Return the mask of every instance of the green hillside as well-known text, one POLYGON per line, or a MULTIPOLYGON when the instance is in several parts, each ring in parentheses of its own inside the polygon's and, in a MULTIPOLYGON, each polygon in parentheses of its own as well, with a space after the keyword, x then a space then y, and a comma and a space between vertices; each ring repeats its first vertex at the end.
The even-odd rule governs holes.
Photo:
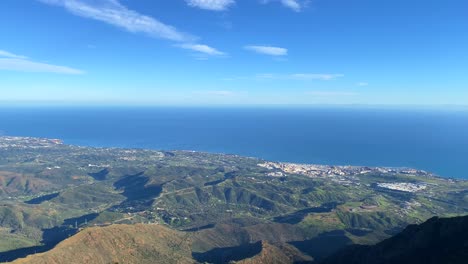
POLYGON ((435 177, 432 173, 404 168, 381 168, 296 164, 272 162, 240 156, 179 151, 162 151, 82 147, 66 145, 32 138, 0 138, 0 232, 2 239, 0 246, 0 261, 9 261, 35 253, 49 250, 60 242, 84 228, 117 224, 155 223, 191 234, 193 254, 221 254, 226 250, 263 241, 272 245, 289 245, 311 258, 318 260, 349 244, 374 244, 399 232, 409 224, 420 223, 434 216, 454 216, 468 213, 468 181, 435 177))

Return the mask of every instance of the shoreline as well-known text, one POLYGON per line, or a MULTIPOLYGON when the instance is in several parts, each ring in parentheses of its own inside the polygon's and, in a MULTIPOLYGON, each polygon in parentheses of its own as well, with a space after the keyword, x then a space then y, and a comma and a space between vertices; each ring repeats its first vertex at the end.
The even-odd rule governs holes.
MULTIPOLYGON (((266 164, 277 164, 272 166, 276 169, 292 166, 307 171, 306 167, 313 171, 322 171, 337 170, 334 172, 341 174, 340 170, 344 170, 353 171, 352 175, 362 174, 366 171, 373 172, 377 171, 383 173, 396 173, 405 174, 409 176, 413 175, 429 177, 433 177, 446 180, 455 181, 468 181, 468 179, 451 177, 445 177, 425 170, 403 166, 379 166, 357 165, 318 164, 314 163, 307 163, 271 160, 263 159, 265 158, 228 153, 211 152, 207 151, 185 150, 180 149, 168 150, 145 148, 110 147, 104 147, 84 145, 70 144, 61 139, 38 137, 8 136, 0 136, 0 150, 4 148, 12 148, 35 149, 42 148, 46 149, 55 146, 64 146, 80 148, 89 148, 103 150, 141 151, 162 152, 172 152, 197 153, 211 155, 229 156, 257 160, 266 164), (9 145, 4 142, 13 143, 9 145), (354 172, 358 170, 358 174, 354 172)), ((341 175, 347 174, 346 172, 341 175)))

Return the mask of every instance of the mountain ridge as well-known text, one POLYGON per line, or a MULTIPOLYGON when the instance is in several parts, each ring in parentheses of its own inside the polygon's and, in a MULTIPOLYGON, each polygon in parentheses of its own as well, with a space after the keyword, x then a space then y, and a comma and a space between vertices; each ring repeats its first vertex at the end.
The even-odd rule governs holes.
POLYGON ((191 257, 191 253, 189 237, 176 231, 161 225, 152 225, 137 224, 133 225, 112 225, 104 227, 92 227, 84 229, 75 235, 63 241, 48 252, 31 255, 25 258, 15 260, 11 263, 18 264, 53 264, 68 263, 72 264, 85 263, 143 263, 168 263, 168 262, 185 264, 194 263, 191 257))
POLYGON ((419 225, 408 225, 402 232, 375 245, 355 245, 344 249, 329 257, 319 264, 337 264, 341 263, 356 264, 379 264, 400 263, 404 264, 431 263, 462 264, 468 260, 468 215, 459 217, 447 218, 434 217, 419 225))

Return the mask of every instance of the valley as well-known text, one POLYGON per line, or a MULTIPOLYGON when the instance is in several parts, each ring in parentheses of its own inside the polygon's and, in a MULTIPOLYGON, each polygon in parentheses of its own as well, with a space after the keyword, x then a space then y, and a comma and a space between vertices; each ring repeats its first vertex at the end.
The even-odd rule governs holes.
POLYGON ((447 217, 468 214, 468 181, 438 177, 428 172, 406 168, 317 165, 274 162, 241 156, 187 151, 160 151, 140 149, 96 148, 68 145, 60 140, 16 137, 0 137, 0 262, 19 261, 29 255, 47 251, 78 236, 96 232, 105 237, 115 231, 107 231, 121 228, 123 233, 144 231, 135 246, 125 245, 126 249, 149 258, 155 257, 144 253, 150 251, 179 256, 187 262, 204 262, 227 263, 231 261, 254 264, 255 259, 269 258, 267 252, 291 263, 320 261, 339 249, 355 244, 368 245, 377 243, 404 229, 407 225, 421 223, 434 216, 447 217), (156 245, 157 249, 141 249, 146 242, 155 243, 148 234, 164 232, 175 232, 173 245, 156 245))

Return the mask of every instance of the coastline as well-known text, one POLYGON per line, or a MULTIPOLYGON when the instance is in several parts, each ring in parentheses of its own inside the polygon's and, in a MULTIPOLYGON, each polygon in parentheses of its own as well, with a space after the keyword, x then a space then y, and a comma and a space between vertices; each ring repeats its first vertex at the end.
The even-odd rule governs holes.
POLYGON ((257 160, 259 166, 274 170, 272 169, 280 170, 286 173, 298 173, 311 176, 321 176, 334 175, 332 176, 355 175, 375 172, 384 173, 394 173, 419 176, 430 177, 451 181, 468 181, 468 179, 449 177, 444 177, 421 169, 406 167, 384 166, 350 165, 324 164, 302 163, 288 162, 272 160, 266 160, 262 158, 235 154, 210 152, 191 150, 166 150, 146 148, 101 147, 77 145, 67 143, 61 139, 31 137, 11 136, 4 136, 0 135, 0 150, 9 148, 22 149, 31 149, 50 148, 58 146, 74 147, 82 149, 84 148, 104 150, 126 151, 163 152, 174 152, 202 154, 218 156, 233 157, 257 160))

